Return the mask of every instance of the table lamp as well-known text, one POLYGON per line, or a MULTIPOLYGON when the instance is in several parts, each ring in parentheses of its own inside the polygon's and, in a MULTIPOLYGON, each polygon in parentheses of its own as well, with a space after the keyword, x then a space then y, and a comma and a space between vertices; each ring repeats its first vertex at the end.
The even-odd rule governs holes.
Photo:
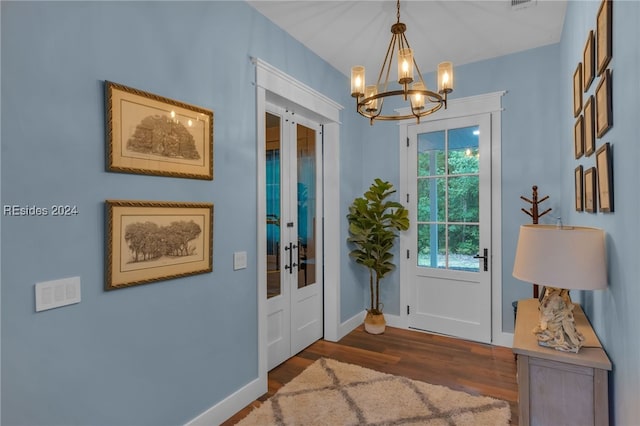
POLYGON ((513 276, 518 279, 530 283, 535 283, 546 287, 540 305, 540 324, 534 329, 539 345, 553 348, 557 350, 578 353, 584 341, 584 336, 575 327, 573 315, 573 307, 568 290, 592 290, 607 288, 605 241, 605 233, 602 229, 583 227, 540 225, 522 225, 520 230, 515 257, 513 276))

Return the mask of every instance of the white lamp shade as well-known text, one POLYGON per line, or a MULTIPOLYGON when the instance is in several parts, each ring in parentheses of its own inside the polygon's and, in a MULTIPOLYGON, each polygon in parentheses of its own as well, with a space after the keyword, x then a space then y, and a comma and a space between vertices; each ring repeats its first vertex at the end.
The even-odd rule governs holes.
POLYGON ((603 230, 595 228, 565 226, 561 227, 546 225, 521 225, 516 252, 513 273, 514 277, 523 281, 536 284, 565 289, 588 290, 603 289, 607 287, 605 242, 605 234, 603 230))

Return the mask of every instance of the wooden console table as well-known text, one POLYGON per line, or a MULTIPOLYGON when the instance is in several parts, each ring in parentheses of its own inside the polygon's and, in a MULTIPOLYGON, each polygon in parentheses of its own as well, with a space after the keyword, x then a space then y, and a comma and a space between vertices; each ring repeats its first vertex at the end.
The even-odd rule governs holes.
POLYGON ((574 309, 574 316, 577 329, 583 333, 586 340, 579 353, 567 353, 538 345, 536 337, 532 331, 539 322, 538 299, 526 299, 518 302, 516 323, 513 346, 513 351, 517 356, 517 365, 519 400, 519 423, 524 426, 533 425, 609 425, 608 394, 608 372, 612 368, 611 363, 580 306, 576 305, 574 309))

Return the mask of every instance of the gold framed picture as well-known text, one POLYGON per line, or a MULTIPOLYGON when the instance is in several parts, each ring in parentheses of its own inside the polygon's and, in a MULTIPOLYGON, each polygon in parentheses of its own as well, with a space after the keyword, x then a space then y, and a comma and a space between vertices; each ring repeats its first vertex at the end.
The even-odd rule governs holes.
POLYGON ((210 180, 213 179, 213 111, 122 85, 107 81, 105 86, 107 103, 107 171, 210 180))
POLYGON ((613 195, 613 183, 612 160, 610 144, 608 141, 599 148, 596 154, 597 177, 598 187, 599 210, 602 212, 614 212, 613 195))
POLYGON ((106 200, 106 236, 105 289, 110 290, 177 278, 212 271, 213 219, 213 204, 204 203, 112 200, 106 200))
POLYGON ((593 213, 596 212, 596 176, 595 167, 592 167, 584 171, 584 211, 593 213))
POLYGON ((597 34, 596 53, 597 73, 599 77, 604 72, 612 57, 612 0, 602 0, 597 15, 597 34))
POLYGON ((583 117, 581 114, 576 121, 574 125, 574 155, 576 159, 578 159, 583 156, 584 152, 583 117))
POLYGON ((611 87, 611 72, 608 68, 601 76, 595 93, 596 111, 596 125, 597 137, 600 138, 612 127, 613 123, 611 87))
POLYGON ((584 107, 584 119, 583 132, 584 138, 585 156, 591 156, 595 151, 595 124, 594 105, 593 96, 590 96, 586 101, 584 107))
POLYGON ((591 84, 595 77, 595 60, 594 43, 595 39, 593 30, 590 30, 585 45, 583 52, 583 91, 587 92, 591 84))
POLYGON ((583 212, 583 166, 579 165, 575 170, 574 176, 575 184, 575 207, 576 211, 583 212))
POLYGON ((574 72, 573 79, 573 98, 574 117, 578 117, 582 109, 582 63, 579 63, 574 72))

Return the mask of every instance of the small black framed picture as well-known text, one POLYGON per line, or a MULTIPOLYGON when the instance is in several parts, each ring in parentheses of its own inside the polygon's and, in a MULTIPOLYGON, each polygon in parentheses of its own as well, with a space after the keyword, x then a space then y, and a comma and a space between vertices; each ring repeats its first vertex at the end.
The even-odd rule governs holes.
POLYGON ((594 96, 589 96, 585 103, 584 108, 584 115, 583 134, 584 140, 585 156, 590 157, 595 151, 595 126, 594 103, 594 96))
POLYGON ((597 72, 598 76, 604 72, 612 57, 612 0, 602 0, 602 1, 597 14, 597 33, 596 54, 597 72))
POLYGON ((595 213, 597 208, 596 203, 596 172, 595 167, 591 167, 584 172, 584 209, 586 212, 595 213))
POLYGON ((594 47, 595 39, 593 30, 590 30, 585 45, 583 52, 583 91, 587 92, 591 84, 595 77, 595 54, 594 47))
POLYGON ((583 166, 579 165, 575 170, 575 207, 576 211, 581 212, 584 210, 583 205, 583 166))
POLYGON ((583 94, 582 85, 582 63, 578 63, 578 66, 577 66, 573 76, 573 107, 574 117, 578 117, 582 109, 582 92, 583 94))
POLYGON ((583 117, 581 114, 576 121, 574 125, 574 154, 576 160, 583 156, 584 152, 584 130, 583 117))
POLYGON ((602 138, 613 125, 612 97, 611 92, 611 83, 612 79, 611 72, 608 68, 601 76, 597 87, 595 96, 596 108, 596 129, 598 138, 602 138))
POLYGON ((613 182, 612 159, 610 144, 609 141, 600 147, 596 153, 597 179, 599 206, 599 211, 604 212, 614 212, 613 195, 613 182))

